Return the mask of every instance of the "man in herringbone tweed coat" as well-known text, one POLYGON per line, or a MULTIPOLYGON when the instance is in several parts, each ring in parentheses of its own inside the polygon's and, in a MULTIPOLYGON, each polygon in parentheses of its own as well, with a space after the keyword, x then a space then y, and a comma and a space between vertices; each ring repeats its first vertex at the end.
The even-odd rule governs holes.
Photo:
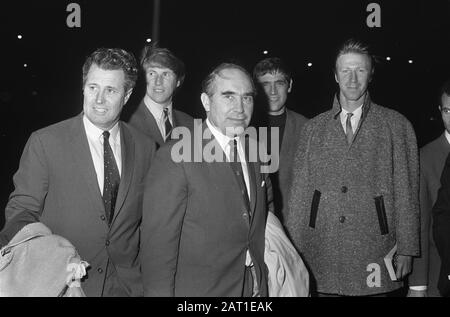
POLYGON ((332 109, 315 117, 305 124, 293 166, 293 183, 289 198, 286 225, 289 234, 308 266, 318 295, 330 295, 359 296, 385 294, 400 288, 403 283, 391 280, 383 258, 397 245, 397 279, 402 280, 411 270, 412 256, 419 256, 419 215, 418 192, 419 174, 417 145, 414 131, 409 121, 397 112, 377 105, 371 101, 367 88, 373 73, 372 59, 366 47, 361 43, 350 40, 345 43, 337 55, 335 77, 340 89, 339 95, 335 98, 332 109))

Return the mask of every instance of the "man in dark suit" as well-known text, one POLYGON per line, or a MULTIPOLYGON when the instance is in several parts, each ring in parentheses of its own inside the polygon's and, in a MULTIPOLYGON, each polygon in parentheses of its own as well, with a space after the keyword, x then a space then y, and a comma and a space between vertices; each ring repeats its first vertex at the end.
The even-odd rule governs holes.
POLYGON ((146 83, 146 94, 136 110, 130 117, 128 123, 152 138, 156 142, 158 147, 165 143, 171 137, 173 128, 178 127, 185 127, 192 128, 193 124, 193 118, 186 113, 174 109, 172 103, 173 97, 175 93, 181 86, 185 77, 185 64, 166 48, 160 48, 153 46, 146 46, 143 50, 141 58, 141 66, 145 75, 146 83))
POLYGON ((307 119, 303 116, 287 108, 287 104, 288 94, 292 92, 293 81, 291 73, 286 64, 280 58, 274 57, 264 59, 257 63, 253 71, 253 78, 262 88, 267 106, 262 109, 264 113, 259 116, 256 126, 268 128, 267 147, 268 151, 272 151, 273 145, 270 141, 271 139, 271 131, 274 127, 278 129, 278 146, 274 148, 279 150, 279 167, 278 171, 271 174, 271 178, 274 198, 275 213, 283 224, 287 202, 287 197, 292 179, 292 164, 298 144, 299 136, 302 128, 307 119))
POLYGON ((208 116, 203 125, 195 126, 193 138, 188 137, 160 148, 148 176, 144 196, 144 212, 142 226, 141 258, 143 274, 144 294, 150 296, 267 296, 267 270, 264 260, 266 214, 271 197, 270 179, 261 172, 261 165, 257 159, 251 159, 258 150, 249 146, 252 151, 245 154, 245 143, 253 145, 254 138, 246 138, 244 132, 250 121, 253 109, 254 86, 251 77, 245 69, 234 64, 221 64, 212 71, 203 82, 201 100, 208 116), (183 142, 187 143, 182 154, 191 153, 180 161, 176 149, 183 142))
POLYGON ((421 226, 421 257, 414 258, 412 274, 409 278, 409 283, 410 289, 408 295, 417 297, 428 296, 435 297, 440 296, 437 287, 441 262, 433 237, 431 212, 433 205, 436 201, 438 191, 441 185, 440 180, 447 156, 450 152, 450 81, 446 81, 441 88, 439 98, 440 104, 439 108, 445 129, 444 133, 436 139, 424 146, 420 151, 420 192, 421 226))
POLYGON ((128 125, 119 121, 120 114, 131 94, 137 77, 137 65, 134 57, 123 49, 97 49, 88 57, 83 66, 83 112, 77 116, 34 132, 29 139, 22 154, 19 168, 14 177, 15 188, 6 207, 7 224, 0 234, 0 244, 5 245, 24 225, 35 222, 42 222, 56 234, 68 239, 76 248, 81 258, 91 264, 83 281, 82 288, 87 296, 142 296, 142 284, 138 254, 140 234, 139 227, 142 216, 142 183, 147 172, 156 147, 152 140, 128 125))
MULTIPOLYGON (((435 154, 436 158, 442 160, 445 153, 447 154, 440 181, 440 186, 436 200, 432 210, 433 219, 432 224, 432 230, 435 244, 441 261, 434 260, 438 263, 431 263, 432 258, 429 259, 430 268, 433 264, 438 267, 440 263, 439 276, 437 282, 438 289, 441 295, 446 297, 450 295, 450 155, 448 155, 450 151, 448 143, 450 139, 449 131, 450 121, 450 82, 447 82, 444 86, 441 97, 441 111, 444 124, 446 128, 445 135, 445 140, 441 140, 441 145, 444 149, 441 150, 439 156, 435 154)), ((430 243, 430 253, 432 251, 430 243)))

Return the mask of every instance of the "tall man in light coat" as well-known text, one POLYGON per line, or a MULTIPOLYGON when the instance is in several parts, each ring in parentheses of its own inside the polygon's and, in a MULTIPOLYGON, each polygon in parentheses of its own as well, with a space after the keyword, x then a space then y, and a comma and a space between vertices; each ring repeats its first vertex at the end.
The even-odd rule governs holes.
POLYGON ((139 256, 140 226, 142 215, 142 198, 143 182, 156 147, 152 140, 119 119, 123 108, 131 94, 137 78, 137 67, 135 59, 131 54, 121 49, 102 48, 95 51, 87 58, 83 66, 83 112, 74 117, 34 132, 30 137, 23 152, 18 170, 13 177, 15 188, 5 209, 7 222, 0 236, 0 246, 9 242, 22 227, 30 223, 43 222, 52 232, 69 240, 76 248, 81 258, 91 264, 81 285, 87 296, 142 296, 143 291, 139 256))
MULTIPOLYGON (((272 129, 278 129, 278 147, 273 147, 268 143, 266 147, 269 151, 273 148, 279 149, 279 167, 278 171, 270 174, 271 178, 274 198, 275 213, 282 223, 284 222, 287 203, 287 198, 292 180, 292 168, 293 160, 298 144, 300 132, 307 120, 303 115, 299 114, 292 110, 287 108, 288 96, 291 92, 293 88, 293 81, 291 71, 281 58, 273 57, 261 60, 255 66, 253 72, 254 81, 259 84, 263 91, 264 104, 261 104, 262 109, 257 109, 261 115, 256 125, 260 127, 267 127, 268 131, 267 144, 271 139, 271 133, 272 129)), ((276 153, 271 153, 272 157, 276 153)))
POLYGON ((391 281, 383 258, 397 245, 397 264, 396 277, 402 280, 411 270, 412 256, 419 256, 419 209, 418 202, 419 176, 418 157, 415 133, 409 121, 396 111, 372 103, 367 89, 373 74, 373 61, 366 46, 351 39, 343 44, 337 55, 335 67, 335 78, 340 90, 333 103, 332 109, 317 116, 306 123, 300 141, 293 168, 294 178, 288 205, 287 229, 295 245, 304 257, 319 295, 358 296, 387 294, 401 287, 403 283, 391 281))

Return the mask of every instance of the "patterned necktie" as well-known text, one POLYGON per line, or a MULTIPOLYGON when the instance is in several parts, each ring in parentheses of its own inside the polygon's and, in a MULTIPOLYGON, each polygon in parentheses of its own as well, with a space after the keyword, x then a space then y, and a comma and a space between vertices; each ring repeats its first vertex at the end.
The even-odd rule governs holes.
POLYGON ((353 113, 349 113, 347 114, 346 127, 346 133, 347 141, 349 145, 353 142, 352 141, 354 134, 352 128, 351 122, 351 118, 353 115, 353 113))
POLYGON ((109 142, 109 138, 110 134, 107 130, 103 132, 104 160, 104 178, 103 197, 103 201, 105 208, 106 215, 108 220, 108 224, 112 224, 111 223, 114 213, 115 205, 117 197, 120 181, 120 176, 116 162, 109 142))
POLYGON ((170 122, 168 114, 168 109, 166 106, 163 111, 164 115, 163 120, 164 120, 165 130, 165 134, 164 141, 167 141, 170 137, 171 131, 172 133, 172 128, 173 128, 170 122))

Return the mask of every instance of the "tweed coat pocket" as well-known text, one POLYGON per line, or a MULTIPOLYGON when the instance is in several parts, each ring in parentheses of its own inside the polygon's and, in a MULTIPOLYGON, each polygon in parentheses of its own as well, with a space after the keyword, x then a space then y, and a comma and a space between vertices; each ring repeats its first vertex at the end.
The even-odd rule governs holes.
POLYGON ((315 190, 313 196, 311 207, 309 226, 309 227, 314 228, 315 228, 316 219, 321 195, 321 192, 317 190, 315 190))
POLYGON ((375 201, 375 205, 377 213, 379 225, 380 227, 381 235, 385 235, 389 233, 388 225, 385 207, 384 200, 383 196, 378 196, 374 198, 375 201))

